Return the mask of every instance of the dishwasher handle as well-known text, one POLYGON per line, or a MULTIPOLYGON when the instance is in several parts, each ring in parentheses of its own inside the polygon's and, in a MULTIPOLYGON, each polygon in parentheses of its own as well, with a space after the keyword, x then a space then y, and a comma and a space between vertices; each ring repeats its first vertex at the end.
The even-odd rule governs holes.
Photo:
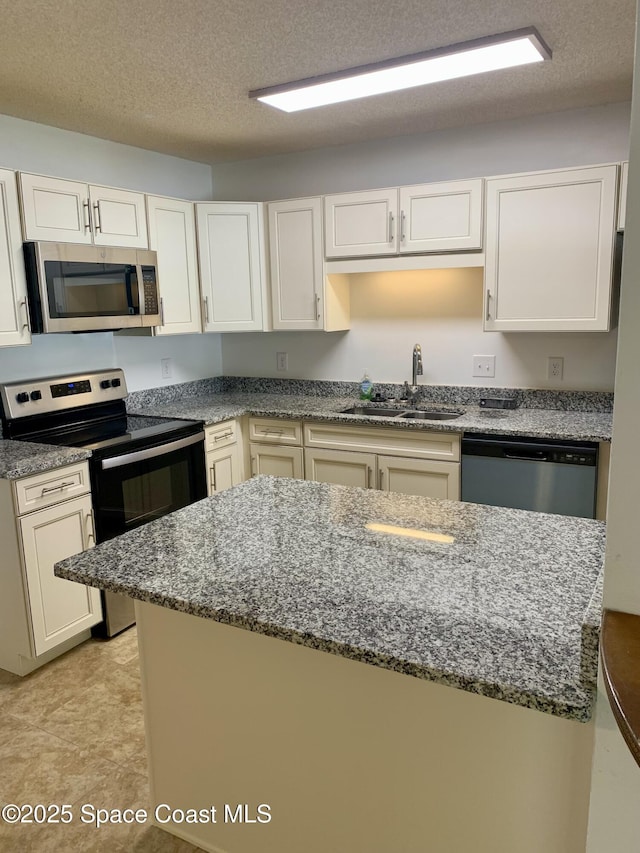
POLYGON ((514 460, 533 461, 547 462, 551 461, 549 454, 543 451, 533 451, 528 454, 512 454, 505 451, 503 454, 503 458, 514 460))

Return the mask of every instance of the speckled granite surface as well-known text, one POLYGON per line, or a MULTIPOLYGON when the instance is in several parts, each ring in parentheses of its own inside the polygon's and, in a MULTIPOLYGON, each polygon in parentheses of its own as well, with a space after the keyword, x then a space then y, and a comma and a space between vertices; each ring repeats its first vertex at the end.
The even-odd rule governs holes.
POLYGON ((91 455, 89 451, 80 449, 60 447, 32 442, 8 440, 0 440, 0 478, 7 479, 16 479, 86 459, 91 455))
MULTIPOLYGON (((474 406, 437 404, 439 408, 454 409, 464 412, 463 416, 454 420, 438 421, 425 421, 340 414, 340 410, 361 403, 355 396, 349 397, 256 393, 224 393, 197 396, 185 394, 170 400, 136 407, 129 404, 128 409, 142 414, 202 420, 208 425, 247 414, 267 416, 334 421, 355 424, 371 424, 410 429, 521 435, 548 438, 587 441, 611 441, 612 414, 607 412, 570 411, 519 408, 515 410, 487 410, 474 406)), ((398 413, 407 408, 398 405, 398 413)))
POLYGON ((604 558, 605 524, 596 521, 260 476, 59 563, 54 570, 61 577, 131 595, 136 598, 418 677, 571 719, 586 721, 592 712, 598 647, 583 649, 582 626, 599 608, 598 580, 604 558), (452 536, 451 544, 372 531, 370 522, 452 536))

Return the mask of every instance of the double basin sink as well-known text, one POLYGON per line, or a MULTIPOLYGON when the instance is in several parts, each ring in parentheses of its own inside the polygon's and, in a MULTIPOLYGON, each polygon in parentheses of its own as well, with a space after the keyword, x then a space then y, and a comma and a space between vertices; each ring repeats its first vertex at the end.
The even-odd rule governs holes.
POLYGON ((465 413, 458 411, 434 410, 406 410, 395 408, 387 408, 372 406, 354 406, 340 411, 341 414, 349 414, 370 417, 378 417, 441 421, 448 420, 454 420, 462 416, 465 413))

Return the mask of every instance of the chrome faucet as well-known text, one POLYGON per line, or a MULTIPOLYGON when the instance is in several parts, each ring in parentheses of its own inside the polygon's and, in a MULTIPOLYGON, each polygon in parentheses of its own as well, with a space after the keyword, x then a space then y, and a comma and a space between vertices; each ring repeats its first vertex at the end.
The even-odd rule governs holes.
POLYGON ((423 375, 423 367, 421 347, 419 344, 415 344, 413 351, 412 362, 412 386, 417 386, 417 375, 423 375))
POLYGON ((412 382, 411 387, 405 379, 403 388, 403 397, 407 399, 410 405, 416 405, 419 395, 419 390, 417 384, 417 375, 423 375, 423 366, 421 346, 418 344, 414 345, 412 359, 412 382))

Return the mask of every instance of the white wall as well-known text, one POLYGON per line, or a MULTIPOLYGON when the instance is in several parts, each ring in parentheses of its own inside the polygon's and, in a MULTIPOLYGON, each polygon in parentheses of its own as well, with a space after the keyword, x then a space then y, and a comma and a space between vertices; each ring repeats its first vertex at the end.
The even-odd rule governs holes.
MULTIPOLYGON (((594 334, 508 334, 483 332, 480 276, 459 271, 449 274, 410 274, 406 277, 354 276, 352 286, 352 329, 347 333, 276 333, 268 335, 222 336, 224 374, 358 380, 366 366, 375 381, 396 381, 408 378, 412 345, 420 341, 425 356, 425 382, 435 384, 464 384, 600 390, 613 390, 617 332, 594 334), (496 379, 484 380, 471 377, 471 357, 475 354, 496 354, 496 379), (562 356, 565 360, 564 380, 554 383, 547 379, 547 356, 562 356), (276 353, 289 352, 289 373, 276 373, 276 353)), ((290 155, 212 166, 215 198, 263 200, 504 173, 619 161, 628 158, 629 104, 624 103, 439 132, 322 149, 290 155)))
POLYGON ((485 333, 482 329, 482 269, 457 269, 436 271, 353 275, 351 285, 351 330, 340 333, 304 332, 223 336, 222 351, 225 374, 358 381, 366 367, 373 382, 397 382, 411 379, 411 355, 414 343, 420 343, 423 351, 424 375, 420 381, 425 384, 484 385, 600 390, 612 390, 615 367, 616 333, 566 334, 515 334, 485 333), (494 379, 472 378, 472 355, 496 355, 496 374, 494 379), (547 379, 547 356, 562 356, 564 360, 564 380, 555 383, 547 379), (288 352, 289 372, 276 372, 276 352, 288 352))
MULTIPOLYGON (((640 20, 637 24, 628 197, 622 275, 620 324, 607 521, 604 602, 606 608, 640 614, 640 560, 638 554, 638 484, 640 480, 640 458, 637 452, 637 438, 640 415, 640 383, 637 378, 640 361, 640 291, 637 285, 640 274, 640 88, 640 20)), ((596 717, 596 735, 593 765, 587 853, 624 853, 640 849, 640 771, 618 730, 600 678, 596 717)), ((633 665, 640 668, 640 660, 633 665)))
MULTIPOLYGON (((211 171, 209 166, 84 135, 0 115, 0 167, 45 174, 195 200, 211 198, 211 171)), ((130 390, 135 390, 221 374, 221 344, 219 335, 172 336, 168 338, 118 339, 110 333, 76 335, 34 335, 32 347, 0 348, 0 381, 116 366, 124 368, 130 390), (161 380, 160 358, 173 358, 173 377, 169 380, 161 380)))
POLYGON ((213 165, 214 197, 218 199, 267 200, 425 182, 618 161, 627 159, 630 104, 622 103, 469 127, 326 148, 288 155, 213 165))

